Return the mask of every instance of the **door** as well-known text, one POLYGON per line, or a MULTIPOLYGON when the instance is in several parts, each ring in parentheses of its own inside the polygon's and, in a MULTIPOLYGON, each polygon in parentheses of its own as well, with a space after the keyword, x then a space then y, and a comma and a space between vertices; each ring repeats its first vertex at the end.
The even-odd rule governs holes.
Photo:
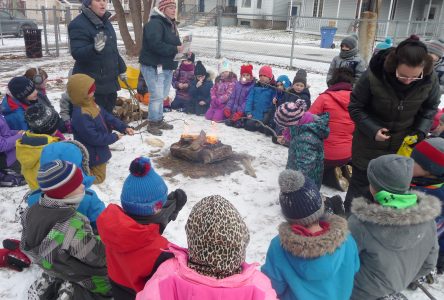
POLYGON ((205 1, 203 0, 199 0, 199 4, 198 9, 199 12, 205 12, 205 1))

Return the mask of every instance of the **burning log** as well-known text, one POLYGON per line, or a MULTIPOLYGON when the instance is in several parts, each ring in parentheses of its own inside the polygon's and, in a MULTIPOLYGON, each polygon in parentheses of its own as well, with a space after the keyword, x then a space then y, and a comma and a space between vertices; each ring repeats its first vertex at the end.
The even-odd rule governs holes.
POLYGON ((231 146, 222 144, 215 135, 208 135, 202 130, 199 135, 183 134, 179 142, 172 144, 170 148, 171 154, 175 157, 191 161, 207 164, 227 159, 232 155, 232 150, 231 146))

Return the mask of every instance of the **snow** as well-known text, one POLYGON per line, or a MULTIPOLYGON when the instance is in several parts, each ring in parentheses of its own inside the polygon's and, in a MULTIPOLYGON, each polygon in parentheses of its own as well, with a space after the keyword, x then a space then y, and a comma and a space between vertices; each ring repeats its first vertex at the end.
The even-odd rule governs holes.
MULTIPOLYGON (((168 225, 164 235, 171 241, 182 246, 186 246, 185 223, 193 205, 206 196, 217 194, 221 195, 233 203, 243 217, 250 231, 250 242, 247 251, 247 261, 264 263, 266 252, 271 239, 277 234, 277 226, 283 221, 278 201, 279 190, 277 181, 278 175, 285 168, 287 156, 287 149, 272 143, 270 138, 258 133, 253 133, 240 129, 231 128, 221 124, 213 125, 203 118, 176 112, 165 113, 166 121, 171 121, 175 130, 167 131, 159 139, 164 142, 164 146, 160 148, 147 144, 148 132, 142 132, 134 136, 126 136, 111 146, 113 156, 107 167, 107 177, 104 183, 92 187, 106 204, 113 203, 119 204, 120 192, 131 160, 139 156, 147 156, 152 158, 156 171, 164 177, 170 191, 179 188, 184 189, 188 196, 188 202, 180 213, 177 220, 168 225), (216 133, 224 144, 231 145, 234 152, 253 156, 252 166, 256 172, 256 178, 246 174, 241 164, 239 170, 227 175, 207 178, 192 178, 179 174, 172 176, 170 170, 161 166, 158 162, 158 156, 168 155, 170 145, 178 140, 181 133, 187 130, 197 132, 202 129, 216 133)), ((73 60, 66 52, 59 58, 45 58, 33 61, 24 59, 2 61, 10 66, 4 65, 0 68, 5 68, 0 74, 0 89, 3 94, 7 83, 12 76, 23 74, 29 66, 42 66, 50 76, 48 95, 56 108, 62 92, 69 68, 73 66, 73 60)), ((21 226, 15 215, 16 208, 27 191, 26 187, 0 188, 0 240, 7 238, 21 238, 21 226)), ((41 273, 40 268, 33 264, 30 268, 20 273, 0 268, 0 299, 26 299, 26 292, 29 286, 41 273)), ((309 70, 308 79, 313 100, 326 88, 325 79, 328 64, 298 61, 294 62, 297 68, 303 67, 309 70)), ((286 73, 292 79, 296 71, 280 67, 288 64, 288 60, 284 61, 277 57, 262 56, 259 60, 253 61, 255 77, 261 65, 256 61, 272 64, 275 77, 286 73)), ((426 286, 437 299, 444 299, 444 281, 441 275, 439 283, 426 286)), ((252 58, 239 54, 236 60, 232 60, 234 73, 239 73, 240 66, 252 58)), ((206 57, 196 57, 202 60, 205 66, 214 72, 217 68, 218 60, 206 57)), ((428 299, 422 291, 418 290, 413 292, 406 292, 409 299, 422 300, 428 299)), ((330 196, 338 192, 322 186, 321 193, 330 196)), ((129 65, 138 66, 137 59, 125 57, 129 65)), ((118 93, 124 96, 130 95, 124 90, 118 93)), ((344 198, 345 193, 339 193, 344 198)))

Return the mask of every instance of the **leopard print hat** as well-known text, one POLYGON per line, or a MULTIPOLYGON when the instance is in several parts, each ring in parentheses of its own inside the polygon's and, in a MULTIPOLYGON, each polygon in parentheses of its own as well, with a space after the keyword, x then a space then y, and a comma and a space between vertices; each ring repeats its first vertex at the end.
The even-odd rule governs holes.
POLYGON ((242 272, 241 265, 245 260, 246 254, 246 250, 249 240, 249 232, 247 227, 239 213, 233 205, 227 200, 218 195, 203 198, 193 207, 185 227, 187 236, 189 255, 188 266, 203 275, 222 279, 242 272))

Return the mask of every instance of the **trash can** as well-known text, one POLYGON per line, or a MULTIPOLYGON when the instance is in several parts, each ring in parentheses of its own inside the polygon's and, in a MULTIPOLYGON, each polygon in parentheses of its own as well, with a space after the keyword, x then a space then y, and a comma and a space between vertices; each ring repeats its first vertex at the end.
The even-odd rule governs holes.
POLYGON ((334 37, 336 33, 337 29, 336 27, 329 27, 325 26, 320 28, 322 29, 320 30, 321 34, 321 43, 320 47, 323 48, 334 48, 334 37))
POLYGON ((40 29, 25 29, 24 32, 24 36, 26 55, 29 58, 41 58, 42 56, 42 45, 41 34, 42 30, 40 29))

